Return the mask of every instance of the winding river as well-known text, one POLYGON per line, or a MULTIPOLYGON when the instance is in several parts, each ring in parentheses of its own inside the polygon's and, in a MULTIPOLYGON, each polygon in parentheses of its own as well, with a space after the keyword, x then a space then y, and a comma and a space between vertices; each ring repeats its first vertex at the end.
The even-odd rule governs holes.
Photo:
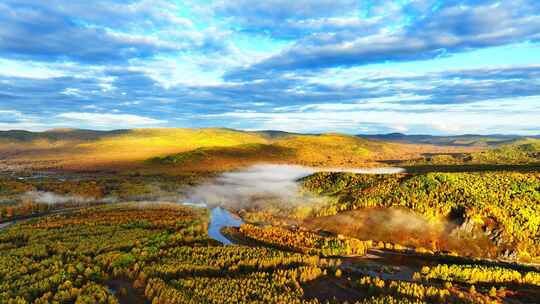
POLYGON ((244 222, 241 218, 231 213, 225 209, 220 207, 215 208, 211 209, 211 217, 208 232, 209 237, 218 241, 225 245, 232 245, 234 244, 221 233, 221 229, 227 227, 238 227, 244 222))
POLYGON ((225 245, 235 245, 231 241, 222 234, 221 229, 228 227, 238 227, 245 222, 240 217, 235 215, 226 209, 222 207, 210 207, 205 203, 198 203, 186 202, 182 205, 201 208, 208 208, 210 211, 210 221, 207 232, 209 237, 220 242, 225 245))

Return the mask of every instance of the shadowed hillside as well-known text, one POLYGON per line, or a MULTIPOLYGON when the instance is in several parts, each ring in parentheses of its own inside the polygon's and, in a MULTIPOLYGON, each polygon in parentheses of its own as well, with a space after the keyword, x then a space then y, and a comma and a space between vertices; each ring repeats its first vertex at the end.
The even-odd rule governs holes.
POLYGON ((244 144, 242 145, 227 147, 206 147, 161 157, 152 158, 147 162, 152 166, 156 166, 160 170, 174 169, 180 167, 184 170, 195 171, 220 171, 248 165, 259 162, 286 162, 294 160, 296 155, 295 150, 277 145, 267 144, 244 144))

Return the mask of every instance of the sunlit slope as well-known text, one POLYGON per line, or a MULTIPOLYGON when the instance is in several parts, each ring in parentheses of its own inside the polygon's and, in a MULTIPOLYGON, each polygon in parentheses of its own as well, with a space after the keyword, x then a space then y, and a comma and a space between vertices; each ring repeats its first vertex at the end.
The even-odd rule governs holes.
POLYGON ((523 139, 510 144, 503 145, 495 149, 485 151, 472 154, 472 161, 490 163, 494 162, 503 163, 527 163, 540 162, 540 139, 535 139, 531 138, 529 139, 523 139))
POLYGON ((43 151, 60 148, 71 147, 79 143, 86 142, 95 141, 129 132, 127 130, 105 131, 82 130, 70 129, 55 129, 44 132, 33 132, 21 130, 5 131, 0 131, 0 153, 4 154, 12 154, 21 152, 38 151, 43 151))
POLYGON ((351 135, 333 134, 311 135, 294 135, 277 139, 273 144, 294 150, 296 154, 296 163, 305 165, 322 166, 349 167, 365 166, 374 165, 381 166, 383 161, 391 161, 413 159, 420 157, 423 153, 438 153, 442 152, 455 153, 477 150, 476 148, 462 147, 443 147, 432 145, 424 145, 389 142, 364 138, 351 135))
POLYGON ((445 150, 446 151, 454 151, 454 148, 442 148, 430 145, 419 145, 399 143, 393 143, 340 134, 323 134, 321 135, 297 135, 281 138, 275 141, 274 144, 283 147, 294 150, 296 154, 295 162, 303 165, 322 166, 350 167, 372 165, 377 165, 377 162, 385 160, 403 160, 418 157, 424 152, 445 150))
POLYGON ((265 133, 267 143, 246 144, 224 147, 204 147, 161 157, 153 158, 148 161, 161 169, 176 170, 193 170, 207 171, 224 170, 251 164, 264 162, 298 164, 307 166, 344 167, 381 166, 383 160, 404 160, 420 157, 421 153, 432 152, 451 152, 467 150, 468 148, 441 147, 430 145, 417 145, 398 143, 390 143, 339 134, 303 135, 283 133, 278 136, 269 136, 265 133))
POLYGON ((7 143, 26 143, 38 141, 55 143, 53 142, 73 140, 81 141, 96 140, 107 137, 122 134, 129 132, 128 130, 102 131, 71 129, 54 129, 43 132, 33 132, 21 130, 4 131, 0 131, 0 142, 4 144, 7 143))
POLYGON ((226 129, 135 129, 106 132, 79 130, 59 130, 37 133, 21 131, 6 132, 0 135, 0 152, 4 166, 33 168, 97 170, 106 169, 131 168, 162 170, 173 172, 190 170, 207 171, 225 170, 259 162, 268 162, 291 163, 313 166, 349 167, 374 165, 383 160, 404 160, 420 158, 422 153, 457 152, 473 151, 466 147, 443 147, 431 145, 420 145, 400 143, 392 143, 339 134, 303 135, 275 131, 255 132, 248 132, 226 129))
POLYGON ((169 153, 187 151, 203 147, 225 147, 255 143, 266 143, 267 141, 264 137, 255 134, 224 129, 134 129, 127 133, 118 136, 106 138, 93 142, 81 144, 77 147, 88 150, 100 155, 107 155, 113 160, 141 160, 156 156, 165 155, 169 153))
POLYGON ((202 148, 177 154, 155 159, 164 163, 185 165, 194 161, 201 161, 207 159, 227 158, 232 160, 238 158, 255 158, 262 160, 272 156, 276 156, 277 160, 282 159, 294 160, 308 164, 344 164, 356 161, 364 161, 368 159, 373 159, 375 154, 384 154, 391 151, 390 146, 382 142, 366 140, 350 136, 333 134, 323 135, 299 135, 281 136, 276 139, 269 139, 267 144, 257 144, 239 145, 232 147, 220 147, 202 148))
POLYGON ((369 159, 373 159, 376 153, 382 154, 387 153, 390 149, 390 145, 382 142, 363 139, 355 137, 336 134, 325 134, 317 136, 313 136, 299 135, 283 138, 275 142, 276 145, 296 150, 298 162, 313 165, 323 165, 327 164, 338 165, 344 165, 351 163, 363 162, 369 159))
POLYGON ((253 143, 266 143, 267 139, 262 135, 225 129, 135 129, 131 130, 97 133, 94 137, 84 136, 76 136, 81 131, 65 131, 62 136, 58 135, 52 139, 50 134, 57 131, 38 133, 16 140, 9 136, 5 136, 0 139, 0 149, 6 164, 30 164, 31 166, 42 167, 69 168, 88 167, 92 165, 126 164, 145 160, 149 158, 187 151, 203 147, 225 147, 253 143))
POLYGON ((154 158, 150 160, 153 164, 193 170, 216 170, 232 168, 259 162, 290 163, 313 166, 353 166, 366 165, 374 161, 378 156, 390 154, 394 145, 381 142, 362 139, 352 136, 333 134, 325 134, 323 135, 284 135, 269 138, 267 144, 245 144, 227 147, 204 147, 167 156, 154 158))

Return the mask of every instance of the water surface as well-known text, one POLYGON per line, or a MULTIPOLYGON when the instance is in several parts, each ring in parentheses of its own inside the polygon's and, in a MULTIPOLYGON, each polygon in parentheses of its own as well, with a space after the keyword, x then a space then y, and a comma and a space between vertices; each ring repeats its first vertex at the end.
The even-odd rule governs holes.
POLYGON ((208 232, 209 237, 218 241, 226 245, 232 245, 233 243, 229 240, 221 233, 221 229, 225 227, 239 227, 243 222, 241 218, 231 213, 225 209, 221 207, 217 207, 212 209, 211 210, 211 217, 208 232))

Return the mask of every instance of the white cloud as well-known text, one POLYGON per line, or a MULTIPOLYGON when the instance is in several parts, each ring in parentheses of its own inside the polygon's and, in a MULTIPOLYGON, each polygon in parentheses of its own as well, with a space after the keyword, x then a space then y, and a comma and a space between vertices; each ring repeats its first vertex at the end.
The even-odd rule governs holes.
POLYGON ((142 102, 140 101, 126 101, 128 102, 123 102, 118 105, 122 106, 133 106, 138 105, 142 102))
POLYGON ((98 110, 102 108, 94 104, 88 104, 90 105, 85 105, 81 108, 85 109, 94 110, 98 110))
POLYGON ((446 104, 438 105, 409 105, 405 108, 397 104, 383 104, 355 105, 337 103, 333 104, 312 105, 307 112, 305 107, 288 108, 286 112, 277 111, 273 112, 239 111, 208 115, 200 115, 203 119, 208 118, 212 119, 219 118, 233 119, 238 122, 250 125, 250 129, 276 129, 295 132, 317 132, 330 130, 351 133, 357 133, 364 125, 369 127, 361 132, 380 132, 379 127, 400 132, 442 134, 475 133, 515 133, 533 135, 540 132, 537 122, 540 115, 540 96, 530 96, 532 97, 505 99, 492 99, 466 104, 450 105, 446 104), (377 126, 377 130, 370 130, 369 126, 377 126), (515 104, 521 104, 518 109, 515 104))
POLYGON ((23 115, 20 111, 12 110, 0 110, 0 117, 9 116, 21 117, 23 115))
POLYGON ((0 130, 38 130, 46 128, 44 124, 40 122, 38 118, 21 112, 16 110, 0 110, 0 130))
POLYGON ((2 67, 0 70, 0 76, 13 77, 20 77, 34 79, 45 79, 65 76, 66 72, 61 70, 61 67, 57 64, 41 63, 29 61, 20 61, 0 58, 0 66, 2 67))
POLYGON ((77 112, 68 112, 57 115, 58 118, 85 123, 93 126, 117 128, 120 127, 137 127, 158 125, 168 123, 164 120, 160 120, 142 116, 130 114, 121 114, 99 113, 77 112))
POLYGON ((82 93, 79 89, 75 88, 65 88, 60 94, 66 95, 67 96, 82 97, 82 93))

